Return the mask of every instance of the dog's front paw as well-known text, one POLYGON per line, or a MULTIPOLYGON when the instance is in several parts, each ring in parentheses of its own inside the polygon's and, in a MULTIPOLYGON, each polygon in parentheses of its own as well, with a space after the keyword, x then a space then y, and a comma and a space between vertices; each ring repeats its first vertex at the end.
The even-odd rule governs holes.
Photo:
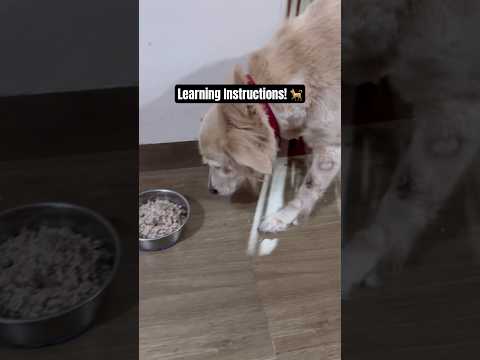
POLYGON ((259 227, 259 231, 266 233, 274 233, 284 231, 292 224, 297 225, 298 223, 298 212, 292 210, 286 207, 266 217, 261 223, 259 227))
POLYGON ((382 284, 381 279, 378 275, 376 268, 386 252, 386 247, 385 232, 383 228, 379 226, 372 226, 358 232, 354 237, 342 250, 342 298, 346 299, 354 287, 363 284, 370 287, 380 287, 382 284))
POLYGON ((271 215, 273 216, 269 216, 262 221, 259 228, 260 231, 266 233, 274 233, 284 231, 288 228, 290 224, 288 223, 283 219, 275 214, 271 215))

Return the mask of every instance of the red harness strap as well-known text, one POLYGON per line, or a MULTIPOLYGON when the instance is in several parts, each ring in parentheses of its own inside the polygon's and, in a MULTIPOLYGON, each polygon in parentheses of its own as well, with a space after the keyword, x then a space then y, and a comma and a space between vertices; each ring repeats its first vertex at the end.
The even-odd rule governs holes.
MULTIPOLYGON (((274 113, 270 106, 267 102, 261 103, 263 108, 268 117, 269 124, 270 126, 273 130, 276 137, 279 142, 280 140, 280 130, 278 122, 274 113)), ((256 84, 253 78, 250 74, 246 75, 247 84, 252 85, 256 85, 256 84)))
MULTIPOLYGON (((274 113, 269 103, 265 102, 261 104, 267 115, 270 127, 272 128, 277 139, 280 148, 281 139, 280 134, 280 128, 278 122, 274 113)), ((297 139, 293 139, 289 140, 288 145, 288 156, 304 155, 308 152, 305 144, 302 138, 297 139)), ((248 85, 256 85, 256 84, 253 78, 250 74, 246 74, 246 80, 248 85)))

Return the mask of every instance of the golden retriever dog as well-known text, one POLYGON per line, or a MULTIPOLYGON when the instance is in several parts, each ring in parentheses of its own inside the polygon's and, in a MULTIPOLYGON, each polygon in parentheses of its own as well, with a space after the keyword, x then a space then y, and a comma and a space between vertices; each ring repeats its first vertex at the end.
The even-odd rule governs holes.
MULTIPOLYGON (((247 73, 259 84, 304 84, 307 96, 304 103, 270 104, 279 125, 281 138, 285 140, 302 137, 312 151, 312 162, 303 183, 292 200, 283 208, 264 219, 260 225, 260 230, 266 232, 284 231, 290 224, 296 224, 300 218, 308 215, 340 171, 341 159, 341 10, 340 0, 318 0, 310 5, 303 14, 286 22, 267 46, 250 55, 246 72, 238 65, 233 72, 234 84, 247 84, 246 77, 247 73)), ((239 104, 227 103, 213 105, 204 117, 200 129, 199 148, 204 161, 210 167, 209 188, 212 193, 228 196, 234 193, 245 180, 253 182, 271 173, 278 149, 276 138, 261 104, 239 104)))

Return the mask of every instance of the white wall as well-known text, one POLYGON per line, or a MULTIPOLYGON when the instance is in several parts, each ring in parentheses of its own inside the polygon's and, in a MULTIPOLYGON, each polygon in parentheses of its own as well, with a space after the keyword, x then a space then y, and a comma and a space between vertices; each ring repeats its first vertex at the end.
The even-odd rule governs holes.
POLYGON ((47 0, 36 1, 18 0, 2 0, 0 7, 0 96, 72 91, 137 85, 137 52, 138 34, 136 30, 138 21, 136 16, 137 6, 136 1, 100 0, 65 1, 47 0))
POLYGON ((197 136, 199 121, 209 104, 175 104, 173 87, 177 83, 223 83, 236 62, 244 63, 248 53, 266 44, 285 17, 286 0, 140 0, 140 39, 139 48, 140 114, 140 144, 194 140, 197 136))

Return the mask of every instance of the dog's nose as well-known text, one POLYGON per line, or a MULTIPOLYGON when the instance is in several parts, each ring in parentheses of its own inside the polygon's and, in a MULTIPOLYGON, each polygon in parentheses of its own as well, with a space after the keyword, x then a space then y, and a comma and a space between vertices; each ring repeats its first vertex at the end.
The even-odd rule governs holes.
POLYGON ((209 172, 208 185, 208 189, 210 193, 216 195, 218 194, 218 190, 214 188, 214 185, 213 187, 211 179, 211 175, 209 172))

